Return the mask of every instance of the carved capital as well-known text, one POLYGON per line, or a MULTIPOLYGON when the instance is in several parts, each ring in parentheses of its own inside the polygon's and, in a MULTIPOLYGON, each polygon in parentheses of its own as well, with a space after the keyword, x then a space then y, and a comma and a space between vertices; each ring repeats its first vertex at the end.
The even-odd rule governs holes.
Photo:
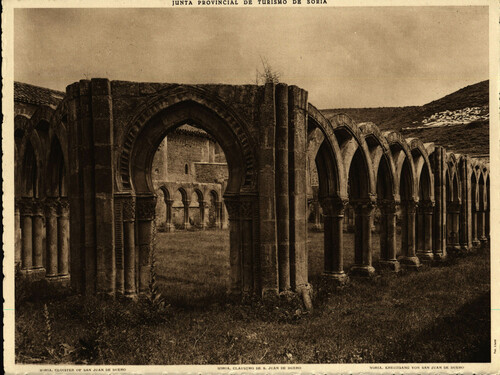
POLYGON ((136 205, 135 201, 133 197, 129 197, 131 198, 122 199, 122 205, 123 221, 128 222, 134 221, 135 219, 136 205))
POLYGON ((325 198, 320 201, 320 204, 323 210, 323 215, 331 217, 343 217, 345 213, 345 209, 348 202, 347 200, 343 200, 338 198, 325 198))
POLYGON ((368 216, 372 214, 374 209, 376 205, 375 201, 371 200, 357 200, 359 201, 354 201, 353 204, 356 214, 359 215, 368 216))
POLYGON ((33 216, 44 216, 44 202, 43 202, 39 200, 35 200, 32 204, 32 212, 33 216))
POLYGON ((19 206, 20 214, 23 216, 32 216, 33 214, 33 205, 34 203, 32 198, 23 198, 19 200, 19 206))
POLYGON ((137 197, 136 202, 136 214, 137 220, 144 221, 149 221, 155 219, 156 207, 156 196, 148 196, 146 197, 137 197))
POLYGON ((51 197, 45 199, 45 212, 47 216, 57 216, 58 214, 59 203, 58 198, 51 197))
POLYGON ((68 199, 64 198, 61 198, 58 202, 58 214, 63 217, 67 217, 69 214, 69 203, 68 199))
POLYGON ((402 203, 408 214, 415 214, 418 205, 416 201, 412 200, 406 200, 402 202, 402 203))
POLYGON ((166 206, 167 205, 172 206, 174 201, 173 199, 165 199, 166 206))
POLYGON ((393 200, 382 200, 379 202, 379 206, 382 213, 386 215, 396 214, 399 204, 400 203, 393 200))
POLYGON ((435 202, 427 200, 425 201, 421 201, 419 204, 420 209, 421 207, 422 212, 427 214, 431 214, 434 212, 435 202))

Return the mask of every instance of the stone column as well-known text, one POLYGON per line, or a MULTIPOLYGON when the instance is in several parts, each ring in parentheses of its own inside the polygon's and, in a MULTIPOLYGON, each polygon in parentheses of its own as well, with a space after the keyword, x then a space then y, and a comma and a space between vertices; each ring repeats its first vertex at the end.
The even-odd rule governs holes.
POLYGON ((421 250, 417 254, 421 261, 430 261, 434 258, 432 241, 433 242, 432 230, 433 222, 434 202, 430 201, 424 201, 420 203, 420 208, 423 216, 422 231, 424 232, 419 235, 422 236, 422 246, 421 250))
POLYGON ((47 256, 46 261, 46 276, 50 278, 51 277, 55 277, 59 274, 58 269, 58 227, 57 223, 58 217, 58 203, 57 198, 47 198, 45 204, 46 202, 46 252, 47 256))
POLYGON ((478 239, 480 242, 482 246, 486 243, 487 239, 485 235, 485 212, 483 208, 482 210, 478 212, 478 239))
POLYGON ((32 199, 28 198, 23 198, 20 202, 21 227, 22 237, 22 241, 21 262, 22 270, 27 271, 32 270, 33 260, 33 232, 32 234, 33 226, 32 220, 33 208, 33 203, 32 199))
POLYGON ((190 226, 189 217, 189 212, 190 200, 185 200, 184 202, 183 200, 184 212, 184 218, 183 229, 187 230, 188 229, 192 226, 190 226))
POLYGON ((139 284, 139 293, 145 293, 148 289, 151 272, 151 257, 154 244, 153 243, 153 228, 156 209, 156 197, 153 195, 142 195, 136 197, 136 202, 137 208, 136 212, 137 222, 137 229, 138 233, 137 237, 139 254, 138 252, 139 284))
POLYGON ((203 201, 199 201, 200 219, 200 229, 202 229, 202 230, 206 228, 205 217, 205 202, 203 201))
POLYGON ((416 221, 416 235, 415 239, 416 253, 419 254, 424 253, 424 239, 425 235, 424 224, 424 215, 422 207, 422 202, 419 202, 417 206, 415 219, 416 221))
POLYGON ((218 201, 216 202, 215 203, 215 228, 220 229, 222 229, 221 220, 222 202, 218 201))
POLYGON ((372 265, 372 237, 371 233, 373 214, 375 204, 371 201, 360 201, 354 202, 355 210, 355 262, 350 271, 352 275, 370 276, 374 274, 375 270, 372 265))
POLYGON ((441 260, 446 258, 446 239, 447 237, 446 230, 446 153, 444 147, 437 146, 431 156, 432 170, 434 177, 434 191, 435 205, 433 217, 433 256, 434 260, 441 260))
POLYGON ((58 269, 58 275, 66 277, 69 276, 69 201, 65 198, 61 198, 59 202, 58 211, 58 217, 57 221, 58 225, 58 269))
MULTIPOLYGON (((135 270, 136 266, 135 241, 135 215, 136 207, 134 197, 129 197, 123 200, 123 210, 124 254, 124 291, 125 295, 131 297, 135 296, 137 291, 135 270)), ((167 209, 167 221, 168 219, 168 207, 167 209)), ((168 224, 167 229, 168 231, 168 224)))
POLYGON ((173 232, 174 230, 174 226, 172 223, 172 205, 174 204, 174 200, 172 199, 165 199, 165 204, 167 211, 165 215, 165 231, 168 232, 173 232))
POLYGON ((450 224, 452 231, 452 238, 450 246, 454 251, 460 251, 461 246, 460 245, 460 229, 459 225, 460 211, 460 204, 454 201, 450 206, 451 219, 452 219, 450 224))
POLYGON ((39 270, 36 272, 43 272, 43 238, 44 234, 43 232, 44 228, 43 219, 43 207, 40 201, 35 201, 33 207, 33 266, 33 270, 39 270))
MULTIPOLYGON (((477 210, 473 207, 473 208, 472 215, 472 243, 474 247, 476 247, 480 245, 480 242, 478 238, 478 214, 477 210)), ((475 203, 473 201, 473 205, 474 207, 475 203)))
POLYGON ((230 259, 230 290, 231 294, 240 294, 242 290, 242 275, 241 271, 242 267, 241 244, 239 210, 240 203, 238 199, 231 200, 225 199, 225 203, 228 211, 229 219, 230 259))
POLYGON ((20 207, 20 203, 18 198, 16 198, 15 201, 15 265, 17 270, 21 265, 21 261, 22 255, 21 257, 22 249, 22 235, 21 228, 20 207))
POLYGON ((379 261, 380 266, 396 272, 400 271, 400 265, 397 259, 396 252, 396 212, 398 203, 394 201, 381 201, 380 242, 381 258, 379 261))
POLYGON ((412 268, 416 268, 421 266, 419 259, 416 255, 415 246, 415 219, 417 203, 412 200, 403 201, 402 208, 403 208, 402 215, 402 257, 399 259, 400 263, 407 267, 412 268))
POLYGON ((275 171, 276 213, 277 244, 278 258, 279 288, 280 292, 290 290, 291 285, 290 278, 290 216, 289 179, 288 130, 289 126, 288 117, 288 87, 284 84, 278 84, 276 87, 276 114, 275 159, 276 166, 275 171))
POLYGON ((242 197, 241 202, 240 211, 241 257, 242 272, 241 275, 242 291, 247 294, 252 292, 254 288, 254 263, 253 240, 253 201, 244 199, 242 197))
POLYGON ((324 216, 324 276, 333 280, 335 284, 343 284, 347 282, 348 278, 344 271, 343 262, 344 247, 343 238, 343 225, 345 209, 347 201, 333 198, 322 199, 321 204, 323 208, 324 216))
POLYGON ((489 207, 485 212, 485 235, 488 242, 490 239, 490 212, 489 207))

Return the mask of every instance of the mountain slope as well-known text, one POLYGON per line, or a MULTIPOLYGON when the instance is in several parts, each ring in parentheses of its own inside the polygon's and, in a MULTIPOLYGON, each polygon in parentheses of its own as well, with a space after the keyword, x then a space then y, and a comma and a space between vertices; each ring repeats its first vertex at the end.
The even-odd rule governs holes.
POLYGON ((337 113, 344 113, 350 116, 356 122, 372 122, 376 124, 383 130, 395 130, 400 131, 407 137, 419 137, 425 142, 432 142, 445 147, 449 150, 460 153, 468 153, 477 157, 488 157, 489 151, 489 122, 488 117, 489 107, 489 81, 483 81, 476 84, 465 87, 444 97, 421 106, 399 107, 326 109, 321 111, 327 118, 337 113), (482 116, 474 115, 481 112, 482 116))

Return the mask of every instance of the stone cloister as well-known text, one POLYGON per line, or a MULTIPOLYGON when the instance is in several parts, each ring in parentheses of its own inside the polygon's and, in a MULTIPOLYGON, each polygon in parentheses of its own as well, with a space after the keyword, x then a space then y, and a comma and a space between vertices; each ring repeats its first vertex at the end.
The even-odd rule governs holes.
MULTIPOLYGON (((70 84, 64 94, 41 88, 30 95, 21 90, 15 99, 16 264, 24 274, 44 276, 48 280, 69 282, 76 292, 134 296, 147 290, 150 274, 152 236, 158 199, 169 202, 174 191, 181 187, 162 186, 160 196, 152 181, 152 161, 159 144, 169 131, 184 124, 197 126, 215 138, 226 156, 229 175, 225 191, 216 191, 215 202, 224 201, 227 210, 230 235, 230 284, 232 293, 254 293, 264 296, 290 290, 300 292, 308 288, 307 212, 311 194, 312 164, 317 172, 316 202, 324 214, 324 275, 334 283, 344 282, 348 274, 368 276, 376 271, 372 262, 372 226, 375 208, 380 211, 380 267, 398 271, 401 267, 418 268, 422 262, 441 261, 451 251, 469 251, 489 240, 489 166, 484 162, 417 139, 405 139, 399 132, 384 132, 372 123, 355 123, 344 114, 326 117, 310 103, 306 90, 285 84, 247 85, 185 85, 115 81, 92 79, 70 84), (348 271, 343 265, 343 222, 347 203, 354 209, 355 263, 348 271), (396 215, 401 219, 401 248, 396 245, 396 215)), ((203 203, 210 192, 204 191, 203 203)))

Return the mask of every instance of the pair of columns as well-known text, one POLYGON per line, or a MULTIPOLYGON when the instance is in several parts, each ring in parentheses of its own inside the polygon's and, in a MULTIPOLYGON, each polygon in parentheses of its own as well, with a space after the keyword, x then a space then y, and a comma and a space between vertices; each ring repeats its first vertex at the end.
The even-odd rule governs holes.
MULTIPOLYGON (((427 261, 431 261, 434 259, 433 248, 433 232, 432 230, 433 226, 434 202, 430 201, 423 201, 418 203, 417 230, 417 255, 420 260, 427 261)), ((457 221, 457 244, 458 242, 458 219, 457 221)))
POLYGON ((45 200, 46 222, 46 247, 47 251, 46 270, 46 277, 50 278, 59 277, 69 277, 69 203, 67 199, 59 198, 49 198, 45 200))
POLYGON ((16 255, 16 260, 21 266, 21 270, 28 273, 35 272, 46 272, 47 278, 56 277, 67 277, 69 274, 69 204, 66 198, 48 198, 43 201, 30 198, 23 198, 18 201, 19 220, 20 234, 20 251, 16 255), (46 269, 43 263, 43 245, 44 235, 46 239, 46 269), (46 226, 44 229, 44 220, 46 226))
MULTIPOLYGON (((321 201, 324 217, 324 244, 325 266, 324 275, 342 284, 347 278, 343 265, 344 246, 343 239, 343 224, 347 201, 334 198, 328 198, 321 201)), ((371 275, 376 271, 372 265, 372 226, 375 201, 363 201, 353 202, 355 214, 355 263, 349 271, 353 274, 367 276, 371 275)), ((399 270, 399 263, 396 257, 396 205, 392 203, 382 204, 381 231, 381 245, 382 249, 380 263, 394 270, 399 270)))
MULTIPOLYGON (((190 200, 183 200, 184 215, 182 229, 190 229, 191 225, 189 221, 190 200)), ((200 219, 200 228, 204 230, 206 226, 205 219, 205 201, 199 201, 200 219)), ((170 200, 170 206, 167 202, 167 227, 168 225, 168 219, 170 216, 170 224, 172 226, 171 219, 171 213, 172 205, 173 201, 170 200), (170 211, 170 215, 169 217, 169 213, 170 211)))

